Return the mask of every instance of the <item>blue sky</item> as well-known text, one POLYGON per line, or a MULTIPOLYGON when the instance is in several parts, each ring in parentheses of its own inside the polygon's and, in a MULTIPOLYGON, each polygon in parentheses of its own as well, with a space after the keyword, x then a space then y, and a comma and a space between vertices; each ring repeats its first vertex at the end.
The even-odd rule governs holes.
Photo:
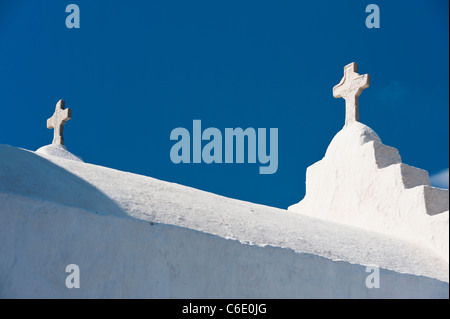
POLYGON ((38 1, 0 0, 0 143, 34 150, 52 142, 52 131, 46 128, 46 119, 52 115, 57 101, 64 98, 74 117, 65 125, 65 141, 69 151, 80 156, 87 162, 179 183, 226 196, 284 208, 300 200, 304 196, 306 168, 323 157, 328 144, 344 123, 344 100, 332 98, 332 87, 342 79, 344 65, 358 62, 360 74, 371 74, 371 85, 360 97, 360 120, 376 131, 385 144, 398 148, 404 163, 425 169, 433 174, 449 167, 449 34, 448 1, 211 1, 68 1, 54 0, 38 1), (170 159, 170 131, 179 126, 192 131, 193 119, 201 119, 203 127, 230 128, 279 128, 278 172, 271 175, 258 175, 259 164, 174 164, 170 159), (375 2, 380 8, 380 29, 369 29, 365 26, 366 6, 375 2), (66 29, 66 5, 76 3, 80 9, 80 29, 66 29))

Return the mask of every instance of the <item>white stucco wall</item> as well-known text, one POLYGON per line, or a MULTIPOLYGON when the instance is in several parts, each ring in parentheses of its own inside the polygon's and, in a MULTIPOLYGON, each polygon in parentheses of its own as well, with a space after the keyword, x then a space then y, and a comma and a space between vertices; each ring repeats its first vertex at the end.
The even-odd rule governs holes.
POLYGON ((448 298, 449 283, 430 278, 380 269, 380 288, 368 289, 364 283, 368 274, 365 266, 342 261, 335 261, 309 253, 297 253, 290 249, 269 246, 259 247, 180 227, 146 222, 112 215, 102 215, 46 201, 32 199, 10 194, 0 194, 0 298, 212 298, 448 298), (66 276, 65 269, 68 264, 77 264, 80 269, 80 288, 68 289, 65 285, 66 276))
POLYGON ((306 177, 306 195, 300 202, 289 207, 290 211, 327 220, 355 226, 413 241, 428 246, 448 262, 449 254, 449 192, 445 189, 431 187, 428 172, 402 163, 398 150, 383 144, 377 134, 367 126, 357 121, 339 131, 331 142, 323 159, 308 167, 306 177))

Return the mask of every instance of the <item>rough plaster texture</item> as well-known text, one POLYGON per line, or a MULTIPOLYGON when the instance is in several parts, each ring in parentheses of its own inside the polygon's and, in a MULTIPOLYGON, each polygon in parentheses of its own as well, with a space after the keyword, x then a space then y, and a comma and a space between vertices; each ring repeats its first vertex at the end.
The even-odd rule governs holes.
MULTIPOLYGON (((16 195, 0 193, 0 257, 0 298, 331 298, 448 298, 448 283, 435 279, 384 269, 380 269, 380 288, 369 289, 364 285, 368 274, 364 265, 352 263, 345 260, 334 260, 309 253, 297 253, 291 249, 271 246, 257 246, 186 228, 162 224, 151 224, 145 221, 108 215, 100 215, 80 209, 16 195), (67 289, 64 283, 66 278, 65 267, 75 262, 80 268, 80 289, 67 289)), ((391 248, 383 246, 387 253, 396 252, 398 243, 394 243, 391 248)), ((410 254, 419 257, 420 251, 408 250, 410 254)), ((305 236, 304 241, 312 240, 310 236, 305 236)), ((374 249, 375 245, 369 245, 368 249, 374 249)), ((305 235, 299 229, 299 236, 305 235)))
POLYGON ((433 251, 422 245, 363 229, 303 215, 293 212, 231 199, 180 185, 42 153, 36 153, 0 144, 0 265, 0 297, 50 297, 73 298, 83 297, 226 298, 448 298, 448 263, 433 251), (81 289, 69 289, 65 287, 65 267, 73 262, 81 268, 81 289), (380 289, 369 289, 365 286, 366 266, 377 265, 381 268, 380 289))
POLYGON ((306 176, 306 195, 302 201, 289 207, 291 211, 387 234, 422 244, 437 252, 448 262, 449 256, 449 194, 448 190, 431 187, 427 171, 403 164, 397 149, 382 144, 377 134, 367 126, 358 122, 354 122, 344 127, 333 139, 327 150, 324 158, 308 168, 306 176))
POLYGON ((68 151, 66 146, 65 145, 57 144, 52 144, 41 147, 36 152, 36 153, 45 155, 49 155, 53 156, 67 159, 76 161, 83 162, 83 161, 80 157, 75 155, 68 151))

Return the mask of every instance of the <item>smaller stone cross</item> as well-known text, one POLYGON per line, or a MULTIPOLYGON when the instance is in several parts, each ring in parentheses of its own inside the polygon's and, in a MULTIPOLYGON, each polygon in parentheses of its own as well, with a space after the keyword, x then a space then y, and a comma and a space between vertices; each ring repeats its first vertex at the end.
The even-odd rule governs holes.
POLYGON ((63 127, 66 121, 70 120, 72 116, 72 110, 69 108, 65 109, 65 101, 60 99, 56 105, 55 111, 51 118, 47 119, 47 129, 54 129, 54 133, 53 144, 57 144, 64 145, 63 131, 63 127))
POLYGON ((341 80, 340 83, 333 87, 333 96, 336 98, 344 98, 346 105, 346 109, 345 126, 355 121, 359 121, 359 97, 362 92, 365 88, 369 87, 370 83, 370 76, 367 74, 362 75, 358 74, 358 67, 356 63, 352 62, 344 67, 344 76, 341 80))

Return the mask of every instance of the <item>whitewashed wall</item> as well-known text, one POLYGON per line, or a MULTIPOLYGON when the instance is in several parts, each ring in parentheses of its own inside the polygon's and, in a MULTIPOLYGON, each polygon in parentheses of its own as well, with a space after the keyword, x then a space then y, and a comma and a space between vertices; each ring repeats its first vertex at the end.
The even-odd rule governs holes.
POLYGON ((449 298, 449 283, 433 279, 381 269, 380 288, 368 289, 364 283, 368 274, 365 266, 332 260, 312 254, 301 254, 279 247, 259 247, 180 227, 158 224, 112 215, 100 215, 80 209, 6 193, 0 193, 0 298, 219 298, 449 298), (64 283, 69 274, 64 271, 68 264, 77 264, 80 269, 80 288, 68 289, 64 283))

